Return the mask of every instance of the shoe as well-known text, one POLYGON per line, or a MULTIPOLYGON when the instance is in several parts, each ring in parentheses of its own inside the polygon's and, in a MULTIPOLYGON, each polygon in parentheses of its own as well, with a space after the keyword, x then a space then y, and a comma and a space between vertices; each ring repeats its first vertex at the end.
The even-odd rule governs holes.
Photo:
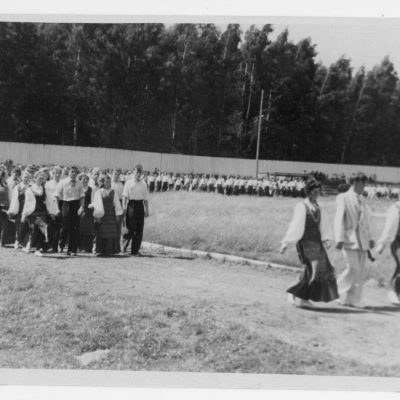
POLYGON ((34 256, 42 257, 43 255, 41 251, 36 250, 34 254, 34 256))
POLYGON ((63 253, 64 248, 60 246, 58 246, 58 253, 63 253))
POLYGON ((71 252, 69 251, 68 250, 66 254, 68 255, 66 256, 71 256, 71 252))
POLYGON ((294 295, 290 293, 289 294, 288 292, 287 297, 288 302, 294 306, 296 305, 296 303, 295 299, 296 299, 294 295))
POLYGON ((18 249, 19 248, 19 244, 18 241, 15 241, 14 246, 13 245, 14 249, 18 249))
POLYGON ((27 246, 23 248, 22 249, 23 252, 28 254, 29 252, 30 254, 30 248, 27 246))
POLYGON ((310 301, 306 300, 300 300, 300 301, 297 306, 297 307, 302 308, 315 308, 313 304, 310 301))
POLYGON ((388 297, 392 304, 396 305, 400 305, 400 300, 398 295, 397 295, 393 290, 388 293, 388 297))
POLYGON ((365 303, 361 302, 356 304, 350 303, 344 303, 340 301, 337 301, 338 305, 345 307, 356 308, 367 308, 367 305, 365 303))
POLYGON ((142 257, 142 254, 139 252, 135 253, 130 254, 135 257, 142 257))

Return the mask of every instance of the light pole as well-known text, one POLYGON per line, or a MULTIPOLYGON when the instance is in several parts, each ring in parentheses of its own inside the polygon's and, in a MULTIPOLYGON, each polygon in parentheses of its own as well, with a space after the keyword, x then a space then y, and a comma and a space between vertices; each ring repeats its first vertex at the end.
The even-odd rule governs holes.
POLYGON ((258 179, 258 169, 259 153, 260 141, 260 137, 262 122, 263 101, 264 97, 264 90, 263 88, 261 93, 260 108, 259 114, 258 129, 257 144, 256 155, 256 179, 258 179))

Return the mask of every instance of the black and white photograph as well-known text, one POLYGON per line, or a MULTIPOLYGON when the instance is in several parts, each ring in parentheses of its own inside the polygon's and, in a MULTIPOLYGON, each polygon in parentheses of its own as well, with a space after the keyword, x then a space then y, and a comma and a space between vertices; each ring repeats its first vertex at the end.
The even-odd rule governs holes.
POLYGON ((303 17, 177 18, 107 21, 107 18, 57 21, 40 18, 13 19, 0 18, 0 370, 173 372, 251 375, 400 378, 400 156, 400 19, 303 17))

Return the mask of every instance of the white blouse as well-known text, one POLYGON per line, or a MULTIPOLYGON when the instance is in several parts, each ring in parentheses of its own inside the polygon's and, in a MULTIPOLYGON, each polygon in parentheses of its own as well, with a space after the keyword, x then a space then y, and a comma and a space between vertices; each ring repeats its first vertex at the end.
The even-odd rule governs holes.
POLYGON ((35 182, 34 184, 25 190, 25 201, 22 213, 22 216, 27 216, 31 215, 34 211, 36 206, 36 200, 35 195, 42 195, 44 190, 43 186, 38 186, 35 182))
MULTIPOLYGON (((293 244, 298 242, 302 238, 304 234, 306 218, 307 208, 308 207, 312 208, 313 207, 308 198, 305 201, 297 204, 295 208, 293 216, 288 229, 285 236, 282 241, 282 244, 293 244)), ((321 233, 321 240, 324 241, 328 240, 332 240, 333 236, 331 227, 327 219, 327 216, 323 208, 320 205, 320 215, 321 215, 319 228, 321 233)))
POLYGON ((376 245, 382 245, 384 246, 393 242, 397 234, 399 226, 400 220, 400 202, 397 202, 391 206, 388 210, 386 214, 386 219, 384 228, 382 233, 376 245))
MULTIPOLYGON (((106 190, 108 189, 100 188, 102 189, 97 190, 94 196, 93 205, 94 208, 93 213, 93 217, 96 218, 102 218, 105 214, 103 202, 103 197, 107 196, 110 192, 111 189, 106 190)), ((115 212, 117 216, 122 215, 123 211, 119 200, 118 195, 114 189, 114 196, 113 200, 115 211, 115 212)))
POLYGON ((54 180, 47 181, 45 185, 46 197, 46 202, 47 210, 48 208, 50 214, 56 215, 59 211, 58 202, 55 196, 57 192, 58 186, 58 182, 57 182, 53 179, 54 180))
MULTIPOLYGON (((12 214, 13 215, 17 215, 19 211, 20 204, 19 203, 19 188, 24 186, 24 184, 22 183, 18 184, 20 185, 15 186, 12 192, 10 204, 8 211, 8 213, 12 214)), ((28 185, 27 188, 25 189, 28 189, 28 185)))

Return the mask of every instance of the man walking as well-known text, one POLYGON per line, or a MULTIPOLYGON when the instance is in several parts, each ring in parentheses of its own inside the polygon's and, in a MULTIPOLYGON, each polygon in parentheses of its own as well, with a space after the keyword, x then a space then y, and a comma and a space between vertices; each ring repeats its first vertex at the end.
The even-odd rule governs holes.
POLYGON ((334 231, 336 244, 336 248, 342 250, 346 264, 346 268, 338 279, 338 286, 340 298, 339 302, 343 305, 362 307, 362 294, 365 275, 365 267, 368 251, 375 246, 372 239, 370 225, 370 211, 366 204, 363 194, 367 180, 367 176, 362 173, 352 174, 350 181, 350 189, 344 193, 339 194, 336 199, 336 203, 337 207, 334 222, 334 231))
POLYGON ((139 251, 142 243, 144 224, 144 218, 149 216, 148 193, 147 185, 141 180, 143 167, 140 164, 135 167, 133 178, 126 182, 122 195, 123 201, 123 210, 126 217, 126 227, 128 230, 128 235, 131 240, 131 254, 135 256, 139 256, 141 255, 139 251))
POLYGON ((58 201, 62 201, 61 213, 62 223, 60 242, 60 252, 62 252, 67 242, 68 242, 68 250, 67 255, 76 255, 79 239, 79 216, 84 208, 84 198, 85 196, 82 184, 77 178, 78 171, 76 167, 72 167, 69 172, 69 177, 59 182, 58 187, 54 196, 58 201))

